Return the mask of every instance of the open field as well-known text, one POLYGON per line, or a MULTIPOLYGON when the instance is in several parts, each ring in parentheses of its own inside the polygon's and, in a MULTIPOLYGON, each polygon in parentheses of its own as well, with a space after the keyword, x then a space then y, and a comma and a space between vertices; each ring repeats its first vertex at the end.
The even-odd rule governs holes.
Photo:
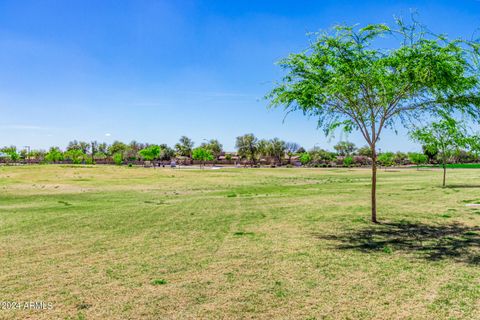
MULTIPOLYGON (((447 164, 446 167, 449 168, 469 169, 480 169, 480 163, 459 163, 457 164, 447 164)), ((432 166, 420 166, 418 167, 425 168, 432 168, 432 166)), ((441 165, 436 165, 435 167, 439 168, 443 167, 441 165)))
POLYGON ((450 169, 447 181, 451 187, 440 189, 441 175, 440 170, 419 170, 379 171, 379 225, 369 224, 369 169, 261 169, 184 170, 117 167, 32 166, 28 167, 0 167, 0 301, 43 301, 53 303, 53 310, 0 310, 0 319, 140 319, 469 319, 480 319, 480 208, 465 207, 469 203, 480 203, 480 170, 450 169))

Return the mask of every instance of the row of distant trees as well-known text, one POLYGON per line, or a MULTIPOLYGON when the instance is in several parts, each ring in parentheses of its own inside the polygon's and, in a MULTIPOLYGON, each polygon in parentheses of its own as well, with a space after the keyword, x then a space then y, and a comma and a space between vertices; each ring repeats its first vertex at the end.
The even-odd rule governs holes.
MULTIPOLYGON (((33 162, 50 163, 70 162, 76 164, 110 163, 121 164, 142 161, 157 162, 161 161, 166 162, 176 159, 185 160, 194 160, 203 165, 208 162, 216 162, 223 156, 222 160, 229 162, 240 162, 254 166, 261 164, 279 165, 296 163, 306 166, 330 166, 334 165, 353 166, 372 165, 372 149, 367 146, 357 148, 353 142, 343 141, 336 144, 331 151, 315 147, 307 151, 300 144, 293 142, 286 142, 278 138, 268 139, 260 139, 252 134, 246 134, 236 138, 236 153, 225 153, 222 145, 217 139, 206 140, 197 147, 191 138, 183 136, 179 139, 178 143, 171 147, 166 144, 152 144, 133 141, 128 144, 117 140, 111 144, 72 140, 63 151, 58 147, 51 147, 48 151, 40 150, 19 150, 14 146, 1 148, 4 158, 11 162, 15 162, 29 160, 33 162)), ((443 163, 470 163, 479 161, 478 152, 473 149, 469 150, 457 146, 444 150, 425 144, 421 153, 387 152, 380 152, 377 160, 378 164, 385 167, 399 165, 413 164, 417 165, 443 163)))

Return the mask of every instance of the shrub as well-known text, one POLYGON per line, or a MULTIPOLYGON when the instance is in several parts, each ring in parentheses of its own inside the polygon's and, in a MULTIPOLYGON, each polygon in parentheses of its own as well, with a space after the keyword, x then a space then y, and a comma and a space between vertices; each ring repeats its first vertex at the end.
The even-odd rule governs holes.
POLYGON ((86 158, 86 154, 81 150, 77 149, 72 149, 64 153, 65 158, 72 161, 73 164, 79 164, 83 162, 86 158))
POLYGON ((343 160, 343 165, 346 167, 350 167, 353 163, 353 158, 350 156, 346 157, 343 160))
POLYGON ((20 157, 20 155, 17 151, 15 146, 10 146, 12 147, 7 147, 2 149, 3 152, 7 155, 10 160, 10 161, 14 162, 14 163, 18 161, 20 157))
POLYGON ((49 163, 53 163, 61 161, 64 159, 63 153, 56 147, 51 147, 49 151, 45 156, 45 162, 49 163))
POLYGON ((408 155, 404 153, 399 151, 394 156, 394 161, 397 165, 401 165, 405 164, 408 160, 408 155))
POLYGON ((410 161, 414 164, 418 166, 419 165, 426 164, 428 161, 428 156, 422 153, 410 153, 408 156, 410 161))
POLYGON ((305 152, 300 155, 299 159, 302 164, 302 165, 306 165, 310 163, 312 160, 312 158, 310 154, 306 152, 305 152))
POLYGON ((145 160, 150 161, 152 161, 160 156, 160 147, 156 145, 152 145, 139 151, 140 156, 145 160))
POLYGON ((113 156, 113 160, 116 165, 121 165, 123 162, 123 155, 120 153, 115 153, 113 156))
POLYGON ((94 155, 94 159, 97 160, 103 160, 107 158, 106 154, 102 152, 96 152, 94 155))
POLYGON ((194 160, 201 161, 202 163, 202 165, 204 165, 206 161, 210 161, 214 160, 214 157, 211 151, 203 147, 198 147, 193 150, 192 157, 194 160))
POLYGON ((378 160, 379 164, 385 167, 393 166, 394 164, 394 153, 390 152, 387 152, 383 153, 378 156, 378 160))

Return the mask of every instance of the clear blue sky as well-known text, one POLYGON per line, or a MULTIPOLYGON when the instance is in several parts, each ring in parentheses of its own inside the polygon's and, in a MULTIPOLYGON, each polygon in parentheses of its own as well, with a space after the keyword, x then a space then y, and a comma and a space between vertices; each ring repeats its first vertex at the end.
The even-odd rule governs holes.
MULTIPOLYGON (((480 27, 480 0, 451 1, 270 1, 254 0, 190 1, 116 1, 88 0, 71 1, 13 0, 0 2, 0 146, 14 144, 20 147, 27 145, 37 148, 57 145, 63 148, 71 139, 107 141, 116 140, 174 144, 181 135, 187 135, 199 144, 203 139, 218 138, 228 150, 233 150, 235 136, 251 132, 262 138, 276 137, 297 142, 308 148, 316 144, 328 148, 346 136, 340 133, 328 140, 316 127, 315 119, 308 119, 299 114, 289 116, 283 124, 283 110, 267 110, 265 101, 261 99, 281 73, 273 63, 288 53, 303 50, 308 42, 305 33, 327 28, 336 23, 391 23, 394 15, 408 16, 411 8, 419 11, 421 21, 437 32, 457 36, 470 37, 473 31, 480 27)), ((387 131, 381 143, 382 149, 411 151, 418 148, 401 132, 397 135, 387 131)), ((347 137, 359 146, 364 144, 359 135, 353 133, 347 137)))

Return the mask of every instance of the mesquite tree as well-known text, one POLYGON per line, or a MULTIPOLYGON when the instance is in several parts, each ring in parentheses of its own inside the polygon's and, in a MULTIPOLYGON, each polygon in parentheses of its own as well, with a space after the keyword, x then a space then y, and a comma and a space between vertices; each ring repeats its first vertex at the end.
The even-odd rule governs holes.
POLYGON ((156 159, 160 156, 160 150, 161 152, 160 146, 156 145, 151 145, 143 149, 138 152, 139 154, 143 159, 144 160, 148 161, 152 161, 156 159))
POLYGON ((212 161, 214 160, 214 156, 211 150, 210 150, 205 147, 199 147, 194 149, 193 150, 192 155, 192 159, 194 160, 201 161, 201 168, 203 169, 206 161, 212 161))
POLYGON ((440 121, 433 122, 426 126, 414 130, 411 134, 412 139, 422 144, 425 149, 433 153, 438 153, 443 169, 443 179, 442 186, 446 187, 446 176, 447 162, 457 154, 458 154, 461 149, 469 149, 474 150, 478 148, 479 137, 474 135, 469 134, 464 122, 456 120, 446 114, 441 113, 440 121))
POLYGON ((246 134, 236 138, 236 147, 238 151, 238 155, 242 158, 246 158, 247 160, 251 161, 252 165, 256 164, 258 153, 258 139, 252 134, 246 134))
POLYGON ((327 135, 333 130, 340 127, 348 131, 356 130, 362 134, 372 151, 371 220, 377 222, 376 190, 377 172, 377 145, 383 129, 397 124, 408 125, 413 120, 429 114, 437 114, 440 109, 449 113, 459 110, 477 118, 480 116, 479 75, 475 62, 479 51, 479 43, 473 41, 449 40, 444 36, 434 35, 415 22, 408 25, 397 19, 394 28, 383 24, 372 24, 363 28, 346 26, 337 26, 331 31, 316 33, 305 52, 290 55, 278 63, 287 72, 282 81, 278 82, 266 98, 271 101, 271 106, 282 106, 289 112, 298 110, 307 115, 317 117, 319 127, 324 129, 327 135), (388 44, 388 48, 382 48, 382 42, 388 44), (398 46, 390 47, 397 40, 398 46))

